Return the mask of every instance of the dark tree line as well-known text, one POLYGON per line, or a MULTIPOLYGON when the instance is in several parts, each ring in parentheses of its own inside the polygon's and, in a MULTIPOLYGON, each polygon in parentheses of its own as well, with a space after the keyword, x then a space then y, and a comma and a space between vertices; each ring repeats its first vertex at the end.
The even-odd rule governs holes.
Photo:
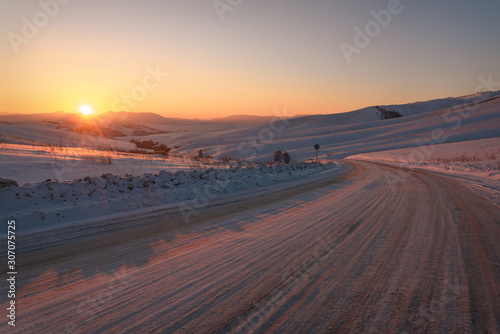
POLYGON ((155 153, 165 155, 163 156, 168 156, 169 153, 171 149, 164 144, 160 144, 158 141, 154 142, 153 140, 138 141, 132 138, 131 143, 135 144, 138 149, 149 149, 154 151, 155 153))
POLYGON ((388 119, 403 117, 404 116, 400 113, 394 110, 389 110, 379 106, 374 107, 379 111, 381 120, 388 119))
POLYGON ((291 158, 288 152, 287 151, 281 152, 283 151, 279 150, 274 153, 274 162, 275 164, 279 164, 283 163, 285 164, 289 164, 291 160, 291 158))

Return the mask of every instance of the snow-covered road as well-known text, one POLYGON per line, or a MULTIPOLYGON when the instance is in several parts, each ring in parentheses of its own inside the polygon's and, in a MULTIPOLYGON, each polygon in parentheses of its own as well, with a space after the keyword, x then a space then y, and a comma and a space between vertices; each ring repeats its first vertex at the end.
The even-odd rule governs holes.
MULTIPOLYGON (((113 222, 91 227, 79 227, 69 239, 66 231, 26 236, 18 246, 19 255, 16 327, 8 330, 13 333, 168 333, 249 332, 314 333, 419 333, 423 332, 500 333, 500 209, 454 179, 424 171, 412 171, 361 161, 348 162, 345 175, 332 171, 331 177, 272 193, 261 193, 253 198, 209 205, 187 225, 180 223, 181 213, 155 210, 122 218, 119 227, 113 222), (104 232, 106 224, 113 227, 113 232, 104 232)), ((2 310, 6 309, 4 285, 1 286, 2 310)), ((7 327, 4 320, 1 331, 7 327)))

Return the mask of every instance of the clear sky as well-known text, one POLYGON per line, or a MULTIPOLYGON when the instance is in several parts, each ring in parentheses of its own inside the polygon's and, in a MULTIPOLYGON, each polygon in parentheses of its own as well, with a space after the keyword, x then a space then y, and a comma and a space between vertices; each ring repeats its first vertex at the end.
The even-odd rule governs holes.
POLYGON ((289 114, 311 114, 344 112, 371 105, 401 103, 473 93, 478 84, 478 76, 491 76, 500 82, 500 0, 402 0, 398 6, 396 0, 151 0, 138 1, 126 0, 0 0, 0 72, 2 84, 0 91, 0 112, 28 113, 61 111, 74 112, 83 104, 88 104, 96 111, 120 110, 155 112, 168 117, 211 118, 238 114, 273 115, 273 110, 286 107, 289 114), (378 22, 371 11, 381 13, 378 22), (363 32, 362 38, 355 30, 356 26, 363 32))

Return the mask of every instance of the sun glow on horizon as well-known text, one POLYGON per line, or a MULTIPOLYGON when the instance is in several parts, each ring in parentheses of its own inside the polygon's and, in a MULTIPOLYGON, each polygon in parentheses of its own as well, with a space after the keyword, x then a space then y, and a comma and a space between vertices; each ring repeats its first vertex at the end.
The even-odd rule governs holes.
POLYGON ((80 113, 82 113, 82 114, 87 116, 88 115, 94 114, 94 113, 91 107, 87 105, 82 105, 79 109, 80 113))

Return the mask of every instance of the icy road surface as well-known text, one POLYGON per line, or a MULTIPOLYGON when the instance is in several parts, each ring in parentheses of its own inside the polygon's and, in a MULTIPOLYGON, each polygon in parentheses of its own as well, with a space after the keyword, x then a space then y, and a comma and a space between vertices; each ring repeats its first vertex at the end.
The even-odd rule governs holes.
MULTIPOLYGON (((212 203, 185 225, 179 212, 153 211, 139 215, 131 214, 106 232, 106 225, 80 228, 71 236, 63 229, 58 233, 24 237, 18 246, 19 256, 16 328, 8 328, 8 333, 173 333, 246 332, 315 333, 500 333, 500 209, 454 179, 424 171, 409 171, 367 162, 350 162, 346 174, 275 193, 262 192, 259 197, 226 203, 212 203)), ((2 283, 1 306, 5 313, 7 291, 2 283)), ((0 330, 6 333, 5 315, 0 330)))

